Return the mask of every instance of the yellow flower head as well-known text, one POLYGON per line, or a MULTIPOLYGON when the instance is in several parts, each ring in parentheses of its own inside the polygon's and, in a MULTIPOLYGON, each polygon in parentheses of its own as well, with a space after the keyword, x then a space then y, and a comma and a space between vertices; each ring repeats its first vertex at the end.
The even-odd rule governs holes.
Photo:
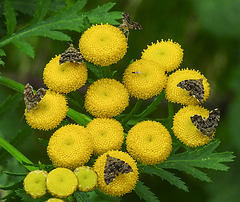
POLYGON ((173 70, 178 68, 181 63, 183 59, 183 50, 179 44, 170 40, 167 41, 161 40, 161 42, 157 41, 157 42, 155 45, 154 43, 146 49, 144 51, 142 54, 142 59, 150 60, 155 62, 159 64, 159 67, 168 72, 173 71, 173 70))
POLYGON ((204 145, 208 143, 209 142, 209 138, 208 136, 204 136, 194 125, 191 120, 190 117, 194 115, 200 115, 203 117, 207 118, 209 115, 209 111, 200 106, 196 105, 190 105, 185 107, 184 107, 177 112, 174 117, 173 122, 173 126, 172 128, 175 135, 181 141, 186 145, 191 147, 195 147, 204 145))
POLYGON ((90 167, 86 166, 82 166, 75 169, 74 172, 78 179, 79 184, 78 187, 79 191, 81 191, 86 192, 91 191, 96 187, 97 183, 97 175, 95 171, 90 167))
POLYGON ((166 95, 166 99, 170 101, 175 103, 179 103, 185 105, 195 105, 199 104, 199 103, 195 97, 191 96, 190 97, 189 91, 184 90, 184 89, 177 86, 179 82, 190 79, 203 79, 202 84, 203 82, 204 92, 204 96, 202 102, 206 101, 209 96, 210 92, 210 89, 209 84, 207 80, 199 71, 186 69, 180 69, 173 73, 168 77, 168 79, 165 91, 166 95))
POLYGON ((49 141, 47 149, 48 155, 54 165, 60 167, 65 167, 71 169, 73 169, 84 164, 88 162, 92 153, 92 145, 90 141, 89 140, 89 135, 87 131, 83 126, 76 125, 70 124, 72 125, 67 125, 62 127, 55 132, 51 137, 49 141))
POLYGON ((79 48, 81 53, 86 60, 96 65, 104 66, 108 66, 112 64, 117 63, 126 54, 127 48, 127 40, 125 36, 121 30, 111 25, 107 24, 102 24, 100 25, 94 25, 84 32, 79 41, 79 48))
POLYGON ((127 91, 123 84, 116 80, 107 78, 106 78, 95 81, 93 84, 92 83, 89 87, 86 93, 85 98, 85 107, 87 111, 91 114, 96 117, 113 117, 123 112, 125 109, 129 104, 129 96, 127 91))
POLYGON ((87 78, 87 68, 85 63, 80 64, 73 62, 67 62, 61 65, 59 64, 59 60, 61 56, 62 55, 58 55, 49 62, 44 69, 43 76, 43 80, 47 87, 52 90, 56 92, 63 93, 68 93, 76 90, 83 86, 86 82, 87 78))
POLYGON ((24 189, 28 195, 29 194, 32 197, 36 199, 42 197, 46 192, 46 182, 47 172, 43 170, 36 170, 29 173, 28 174, 25 178, 24 181, 24 189))
POLYGON ((128 133, 126 141, 127 149, 130 155, 135 159, 140 162, 144 164, 151 165, 159 163, 164 161, 169 156, 172 149, 172 140, 170 135, 168 131, 161 123, 154 121, 143 121, 139 123, 138 123, 133 127, 132 127, 128 133))
POLYGON ((138 171, 136 163, 128 154, 121 151, 110 151, 98 157, 98 158, 94 164, 94 169, 98 176, 98 188, 104 192, 106 194, 113 196, 120 196, 130 192, 135 188, 136 183, 138 179, 138 171), (112 157, 119 159, 125 162, 129 165, 130 165, 133 171, 128 173, 124 174, 119 173, 119 175, 114 177, 116 177, 114 181, 107 185, 104 179, 104 171, 107 158, 107 154, 112 157))
POLYGON ((46 94, 42 99, 37 105, 36 107, 27 112, 27 109, 25 109, 25 115, 26 121, 32 128, 42 130, 49 130, 53 129, 58 126, 65 117, 68 110, 66 98, 62 95, 53 91, 47 90, 46 94))
POLYGON ((64 200, 57 198, 50 198, 45 202, 66 202, 64 200))
POLYGON ((116 150, 120 149, 124 139, 123 127, 122 127, 121 123, 114 119, 106 118, 95 118, 87 125, 87 129, 90 134, 93 146, 93 152, 98 155, 102 154, 110 150, 116 150))
POLYGON ((124 84, 131 96, 134 96, 139 99, 147 99, 152 97, 160 93, 166 85, 167 77, 164 70, 160 69, 157 63, 150 61, 141 59, 136 61, 129 65, 127 69, 125 71, 123 79, 124 84))
POLYGON ((75 174, 70 170, 66 168, 57 168, 53 170, 48 174, 46 183, 47 187, 47 189, 51 194, 52 195, 61 198, 65 198, 71 195, 76 191, 78 184, 78 180, 75 174))

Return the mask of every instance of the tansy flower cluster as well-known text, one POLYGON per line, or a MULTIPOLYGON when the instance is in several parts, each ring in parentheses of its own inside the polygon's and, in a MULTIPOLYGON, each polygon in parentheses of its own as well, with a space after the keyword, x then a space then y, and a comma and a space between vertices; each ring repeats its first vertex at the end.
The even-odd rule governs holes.
MULTIPOLYGON (((164 92, 166 99, 170 102, 186 105, 177 112, 173 119, 173 134, 186 145, 192 147, 203 145, 209 143, 209 137, 201 133, 190 119, 193 115, 201 115, 203 119, 208 117, 209 111, 199 105, 208 99, 210 92, 209 82, 199 71, 187 68, 178 69, 183 59, 183 50, 179 44, 170 39, 158 41, 148 46, 142 53, 141 59, 132 62, 125 70, 123 77, 123 83, 113 78, 101 78, 91 83, 86 92, 84 99, 84 107, 89 114, 88 123, 84 126, 76 124, 66 124, 53 131, 47 146, 47 153, 52 163, 56 168, 48 172, 41 170, 30 172, 24 180, 24 188, 27 193, 34 198, 42 197, 47 192, 54 196, 47 201, 58 201, 71 195, 77 190, 84 192, 92 191, 96 187, 106 194, 113 196, 121 196, 134 190, 139 177, 137 162, 142 165, 154 165, 164 162, 169 156, 172 150, 172 143, 171 128, 155 120, 143 120, 133 116, 132 111, 128 114, 123 114, 129 104, 130 97, 134 97, 139 100, 144 100, 152 98, 164 92), (192 89, 198 80, 198 88, 204 92, 199 95, 197 89, 192 89), (92 163, 92 167, 85 165, 92 163)), ((55 56, 45 67, 43 73, 43 81, 49 89, 36 107, 29 112, 25 111, 26 121, 33 128, 43 130, 50 130, 56 128, 65 117, 68 110, 65 94, 75 91, 85 85, 88 77, 87 62, 92 63, 102 70, 106 66, 116 63, 125 56, 128 46, 128 40, 122 30, 109 24, 93 25, 84 32, 79 41, 79 51, 74 49, 70 51, 66 50, 63 54, 55 56), (74 56, 79 59, 74 60, 74 56)))

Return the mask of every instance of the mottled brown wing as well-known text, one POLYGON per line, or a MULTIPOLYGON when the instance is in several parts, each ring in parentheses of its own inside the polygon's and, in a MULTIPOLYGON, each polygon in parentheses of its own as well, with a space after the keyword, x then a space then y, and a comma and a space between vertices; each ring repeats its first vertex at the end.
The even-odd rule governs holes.
POLYGON ((27 84, 26 85, 24 91, 24 101, 27 109, 27 113, 28 112, 35 107, 36 107, 36 106, 41 100, 45 95, 46 94, 46 90, 43 88, 38 89, 36 93, 37 94, 34 94, 33 89, 33 88, 29 83, 27 84))
POLYGON ((178 83, 177 86, 178 87, 179 87, 187 91, 189 91, 189 95, 196 98, 198 102, 202 103, 204 96, 204 91, 203 80, 202 78, 200 79, 192 79, 184 80, 178 83))
POLYGON ((209 117, 205 119, 201 118, 203 117, 199 115, 195 115, 191 116, 191 120, 194 125, 200 132, 204 134, 204 135, 209 137, 209 139, 212 139, 212 136, 214 132, 215 132, 217 127, 220 120, 220 113, 219 109, 214 109, 209 112, 209 117))
POLYGON ((119 173, 124 174, 128 173, 133 172, 133 171, 130 165, 123 161, 117 158, 112 157, 108 155, 107 154, 107 159, 105 164, 104 173, 104 178, 105 182, 107 185, 114 181, 116 177, 119 173))
POLYGON ((69 48, 63 53, 62 54, 59 60, 59 64, 61 65, 65 63, 66 62, 75 62, 79 64, 81 64, 83 62, 83 58, 79 51, 75 48, 74 48, 73 44, 70 44, 69 48))

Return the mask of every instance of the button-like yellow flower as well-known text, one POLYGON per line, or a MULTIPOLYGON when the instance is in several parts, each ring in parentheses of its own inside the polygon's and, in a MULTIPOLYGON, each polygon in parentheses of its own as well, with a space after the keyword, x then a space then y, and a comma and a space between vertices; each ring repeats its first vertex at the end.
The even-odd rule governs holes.
POLYGON ((126 140, 127 149, 130 155, 135 159, 140 162, 144 164, 151 165, 159 163, 164 161, 169 156, 172 149, 172 140, 170 135, 168 131, 161 123, 154 121, 143 121, 139 123, 138 123, 133 127, 132 127, 128 133, 126 140))
POLYGON ((66 202, 64 200, 57 198, 50 198, 45 202, 66 202))
POLYGON ((190 117, 194 115, 200 115, 203 117, 207 118, 209 115, 209 111, 200 106, 196 105, 190 105, 185 107, 184 107, 177 112, 174 117, 173 122, 173 126, 172 128, 175 135, 181 141, 186 145, 191 147, 195 147, 204 145, 208 143, 209 142, 209 138, 208 136, 204 136, 194 125, 191 120, 190 117))
POLYGON ((43 170, 36 170, 31 172, 25 177, 24 182, 24 189, 26 192, 28 194, 32 197, 36 199, 42 197, 46 192, 46 182, 47 172, 43 170))
POLYGON ((118 81, 114 79, 105 78, 96 81, 92 84, 89 87, 86 93, 85 98, 85 107, 87 111, 91 114, 96 117, 113 117, 123 112, 125 109, 129 104, 129 96, 127 91, 123 84, 122 84, 118 81))
POLYGON ((159 67, 157 63, 150 61, 141 59, 136 61, 129 65, 125 71, 123 79, 124 84, 131 96, 133 96, 139 99, 147 99, 159 94, 162 91, 166 84, 167 78, 165 71, 160 68, 159 67))
POLYGON ((168 76, 168 79, 165 91, 166 98, 170 101, 175 103, 179 103, 185 105, 195 105, 199 104, 199 103, 195 97, 191 96, 190 97, 189 91, 184 90, 184 89, 177 86, 179 82, 190 79, 203 79, 202 84, 203 82, 204 92, 204 96, 202 102, 205 102, 209 96, 210 92, 210 88, 209 84, 207 80, 199 71, 186 69, 180 69, 168 76))
POLYGON ((64 167, 68 168, 73 169, 82 165, 88 162, 92 153, 92 146, 91 141, 89 141, 90 135, 89 137, 89 133, 87 131, 87 129, 82 126, 71 124, 73 125, 67 125, 62 127, 55 132, 51 137, 49 141, 47 149, 48 155, 54 165, 60 167, 64 167))
POLYGON ((168 72, 172 71, 178 68, 181 63, 183 59, 183 50, 179 44, 170 40, 167 41, 161 40, 161 42, 157 41, 157 43, 151 43, 153 44, 147 47, 142 54, 142 59, 150 60, 155 62, 159 64, 159 67, 168 72))
POLYGON ((112 64, 116 63, 121 59, 123 58, 127 51, 127 39, 121 30, 111 25, 107 24, 103 24, 99 25, 94 25, 84 32, 79 41, 79 47, 80 51, 84 58, 86 60, 96 65, 104 66, 108 66, 112 64))
POLYGON ((110 151, 98 157, 98 158, 94 164, 94 169, 98 176, 98 188, 106 194, 113 196, 120 196, 130 192, 135 188, 136 183, 138 179, 138 171, 136 163, 128 154, 121 151, 110 151), (107 154, 112 157, 119 159, 125 162, 132 167, 132 172, 124 174, 119 173, 119 175, 114 177, 116 177, 114 181, 107 185, 104 179, 104 171, 107 158, 107 154))
POLYGON ((97 184, 97 175, 95 171, 90 167, 86 166, 82 166, 75 169, 74 172, 78 179, 79 184, 78 187, 79 191, 87 192, 93 190, 97 184))
POLYGON ((53 170, 47 175, 47 182, 46 180, 47 189, 51 194, 52 195, 61 198, 65 198, 71 195, 76 191, 78 184, 78 180, 75 174, 70 170, 66 168, 57 168, 53 170))
POLYGON ((80 64, 73 62, 67 62, 61 65, 59 64, 59 60, 61 55, 58 55, 49 62, 44 69, 43 76, 43 80, 47 87, 52 90, 56 92, 63 93, 68 93, 76 90, 83 86, 86 83, 87 79, 87 68, 85 63, 84 62, 80 64))
POLYGON ((47 90, 46 94, 42 99, 37 105, 36 107, 27 112, 27 108, 25 111, 25 115, 26 121, 32 128, 42 130, 49 130, 53 129, 58 126, 65 117, 68 110, 66 98, 62 95, 53 91, 47 90))
POLYGON ((98 155, 102 154, 110 150, 116 150, 120 149, 124 139, 123 127, 122 127, 121 123, 114 119, 106 118, 95 118, 89 123, 88 123, 87 127, 86 127, 91 137, 92 142, 93 146, 93 152, 98 155))

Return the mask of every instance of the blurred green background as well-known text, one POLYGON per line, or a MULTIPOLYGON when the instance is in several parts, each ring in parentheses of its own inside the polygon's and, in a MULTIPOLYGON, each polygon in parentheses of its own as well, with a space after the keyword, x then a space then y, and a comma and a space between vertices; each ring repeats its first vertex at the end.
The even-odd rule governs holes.
MULTIPOLYGON (((210 110, 217 107, 221 110, 221 120, 215 136, 222 142, 217 151, 234 151, 236 158, 234 162, 227 165, 231 167, 228 172, 206 171, 212 179, 212 183, 201 182, 183 173, 176 172, 176 175, 181 176, 189 188, 189 192, 185 192, 156 177, 142 176, 141 178, 162 201, 207 201, 211 202, 232 201, 240 201, 240 174, 239 170, 240 134, 240 22, 240 0, 173 0, 169 1, 159 0, 114 0, 116 4, 111 11, 125 11, 132 15, 133 20, 141 23, 143 30, 139 31, 131 30, 129 38, 129 48, 126 56, 112 68, 118 68, 117 78, 121 80, 121 74, 132 59, 140 59, 142 51, 154 41, 171 39, 181 45, 184 50, 184 58, 180 68, 191 68, 198 69, 209 81, 211 88, 211 93, 207 102, 202 105, 210 110)), ((37 138, 41 137, 48 138, 50 133, 32 130, 26 125, 23 115, 24 109, 23 96, 3 86, 0 86, 0 105, 5 107, 0 111, 0 135, 5 139, 12 142, 20 151, 35 163, 39 162, 49 163, 44 146, 40 145, 37 138), (4 106, 6 98, 12 104, 4 106)), ((36 89, 44 86, 42 79, 43 69, 50 59, 56 55, 63 52, 68 46, 67 42, 56 41, 41 37, 35 37, 28 40, 34 47, 36 52, 36 57, 32 59, 22 53, 11 44, 3 48, 8 56, 3 58, 6 67, 1 67, 1 74, 25 85, 28 81, 36 89)), ((25 172, 24 168, 0 148, 0 169, 14 172, 25 172)), ((18 24, 26 24, 34 11, 29 8, 25 13, 17 12, 18 24)), ((84 10, 88 10, 111 1, 95 0, 89 0, 84 10)), ((8 184, 16 180, 1 173, 0 178, 0 185, 8 184)), ((140 200, 132 193, 124 196, 122 201, 140 200)), ((80 34, 75 32, 69 33, 76 47, 80 34)), ((64 8, 64 2, 59 0, 58 9, 64 8)), ((3 35, 4 23, 0 27, 1 38, 3 35)), ((1 13, 1 22, 5 20, 1 13)), ((71 0, 66 2, 71 5, 71 0)), ((82 93, 87 89, 83 88, 82 93)))

